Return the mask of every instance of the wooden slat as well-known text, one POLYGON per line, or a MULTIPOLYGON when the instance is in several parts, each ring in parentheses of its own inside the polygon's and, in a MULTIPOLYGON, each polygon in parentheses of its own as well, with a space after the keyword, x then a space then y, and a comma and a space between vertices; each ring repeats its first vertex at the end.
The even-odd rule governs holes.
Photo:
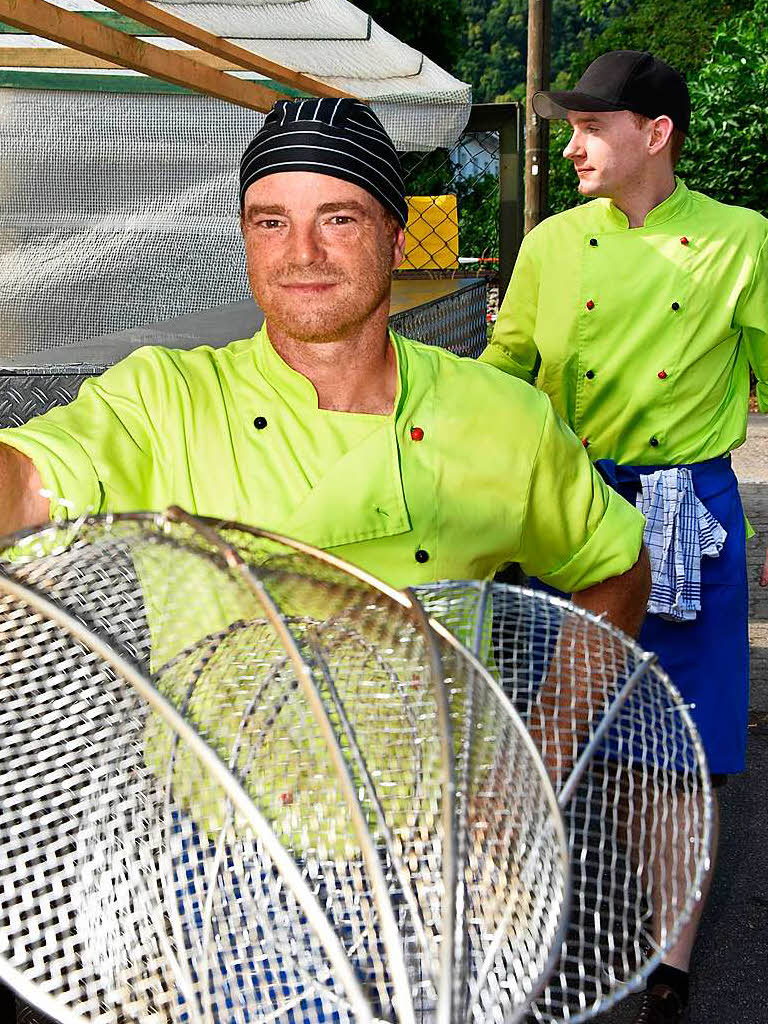
POLYGON ((326 97, 349 97, 351 94, 332 87, 308 75, 294 71, 248 50, 158 8, 145 0, 100 0, 104 5, 168 35, 234 63, 243 69, 255 71, 277 82, 310 95, 326 97))
MULTIPOLYGON (((68 47, 0 47, 0 67, 68 69, 114 69, 122 67, 114 63, 68 47)), ((185 55, 198 62, 222 71, 241 70, 239 66, 206 52, 195 50, 181 52, 185 55)))
POLYGON ((237 79, 220 71, 197 62, 177 51, 163 50, 143 40, 133 37, 42 0, 0 0, 0 20, 16 27, 130 69, 261 112, 267 112, 277 100, 288 98, 282 94, 253 82, 237 79))
MULTIPOLYGON (((147 26, 141 25, 131 18, 112 11, 80 11, 84 16, 130 35, 147 36, 163 35, 164 33, 159 32, 147 26)), ((0 37, 4 34, 17 34, 18 30, 0 21, 0 37)))

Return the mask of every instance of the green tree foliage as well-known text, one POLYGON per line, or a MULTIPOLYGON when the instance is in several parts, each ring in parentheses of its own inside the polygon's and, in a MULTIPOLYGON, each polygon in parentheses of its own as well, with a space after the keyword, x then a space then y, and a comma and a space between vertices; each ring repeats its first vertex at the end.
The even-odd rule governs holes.
POLYGON ((465 17, 462 0, 358 0, 357 6, 372 16, 376 23, 402 41, 419 50, 446 70, 453 71, 464 48, 464 31, 465 17))
POLYGON ((466 46, 457 63, 456 72, 460 78, 472 84, 475 102, 490 102, 519 98, 519 90, 525 79, 525 53, 527 21, 527 0, 465 0, 464 9, 466 20, 466 46))
POLYGON ((683 151, 679 172, 689 185, 726 202, 750 207, 768 216, 768 32, 768 0, 756 0, 752 9, 727 20, 714 36, 711 57, 689 83, 693 109, 691 132, 683 151))
MULTIPOLYGON (((691 186, 725 202, 749 206, 768 215, 768 33, 768 0, 755 0, 747 5, 740 0, 679 0, 672 6, 664 0, 642 0, 632 10, 620 15, 603 31, 587 42, 581 52, 573 55, 571 71, 558 82, 558 88, 570 88, 591 60, 608 49, 647 49, 686 73, 692 100, 692 126, 677 173, 691 186)), ((562 152, 570 133, 565 122, 552 122, 550 137, 549 206, 554 213, 583 201, 577 192, 577 179, 570 162, 563 159, 562 152)))
MULTIPOLYGON (((493 102, 524 99, 525 90, 528 0, 464 0, 463 9, 466 20, 466 45, 453 70, 461 79, 472 83, 475 102, 493 102)), ((581 0, 553 0, 551 63, 553 79, 563 72, 569 71, 574 50, 579 49, 581 37, 586 30, 587 22, 581 10, 581 0)), ((600 15, 598 25, 604 25, 610 15, 600 15)))
MULTIPOLYGON (((497 102, 523 98, 525 90, 528 0, 358 0, 358 5, 373 17, 376 22, 402 40, 420 50, 447 70, 473 85, 474 102, 497 102)), ((590 32, 600 31, 616 14, 616 0, 612 0, 602 11, 603 0, 553 0, 551 63, 553 79, 570 71, 573 54, 579 51, 583 39, 590 40, 590 32), (584 15, 583 5, 592 2, 598 4, 589 21, 584 15)))
POLYGON ((750 6, 750 0, 676 0, 672 3, 667 0, 620 0, 606 5, 599 0, 581 0, 582 11, 589 17, 592 26, 581 34, 578 48, 571 52, 568 78, 574 83, 589 63, 602 53, 618 49, 647 50, 688 76, 696 72, 708 57, 712 47, 713 37, 719 25, 734 12, 750 6), (600 24, 601 13, 605 20, 600 24))

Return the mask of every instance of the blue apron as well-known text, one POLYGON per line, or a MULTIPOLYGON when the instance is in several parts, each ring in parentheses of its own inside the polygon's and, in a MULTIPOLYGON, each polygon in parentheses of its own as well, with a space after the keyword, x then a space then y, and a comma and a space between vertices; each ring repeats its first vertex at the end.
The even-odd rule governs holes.
MULTIPOLYGON (((208 963, 207 986, 211 995, 211 1011, 214 1024, 233 1024, 238 1021, 250 1024, 275 1017, 281 1006, 287 1003, 279 1018, 291 1024, 304 1024, 310 1020, 320 1024, 351 1024, 351 1016, 345 1008, 322 997, 296 962, 310 947, 301 948, 299 938, 303 930, 312 934, 303 916, 292 932, 282 923, 277 876, 266 871, 262 861, 244 859, 235 867, 231 851, 226 846, 219 871, 228 878, 217 882, 223 892, 230 888, 232 899, 229 905, 214 912, 212 954, 208 963), (280 932, 287 949, 277 948, 272 944, 269 933, 274 928, 280 932), (258 902, 263 906, 264 924, 258 924, 258 902), (291 938, 296 946, 293 957, 287 951, 291 938), (249 913, 243 913, 242 899, 249 908, 249 913)), ((199 982, 193 965, 201 943, 210 869, 216 858, 216 844, 186 813, 173 810, 171 832, 180 848, 180 855, 173 858, 174 888, 185 946, 180 955, 190 957, 192 981, 199 982)), ((188 1024, 193 1017, 186 1008, 184 996, 177 990, 180 1024, 188 1024)))
MULTIPOLYGON (((701 610, 693 622, 672 622, 654 614, 648 614, 637 640, 643 648, 657 653, 659 661, 688 704, 704 746, 711 773, 734 773, 745 769, 749 694, 748 596, 745 521, 736 479, 729 456, 688 465, 697 497, 727 531, 727 538, 718 558, 701 558, 701 610)), ((623 466, 606 459, 594 463, 606 482, 634 506, 640 488, 640 477, 670 466, 623 466)), ((532 579, 531 584, 538 589, 560 593, 532 579)))
MULTIPOLYGON (((353 1014, 344 1002, 324 995, 324 982, 331 989, 332 971, 303 912, 291 927, 284 921, 288 914, 299 915, 298 906, 285 895, 286 888, 274 868, 267 867, 267 858, 239 854, 236 865, 231 848, 225 845, 219 871, 220 892, 231 891, 232 902, 213 913, 214 954, 209 959, 207 980, 214 1024, 253 1024, 278 1017, 289 1024, 354 1024, 353 1014), (281 947, 272 942, 271 934, 277 931, 282 941, 281 947)), ((185 948, 181 953, 194 963, 201 945, 210 868, 217 856, 216 841, 201 830, 186 811, 172 810, 171 831, 180 853, 173 857, 173 878, 177 907, 185 948)), ((334 903, 321 873, 310 885, 342 941, 372 1006, 375 1017, 387 1018, 389 1012, 379 1002, 381 980, 375 963, 357 939, 365 923, 364 899, 355 908, 338 906, 334 915, 328 907, 334 903)), ((396 918, 410 941, 409 915, 401 891, 397 887, 390 892, 396 918)), ((417 958, 409 957, 410 974, 415 991, 423 991, 424 980, 417 958)), ((179 1024, 189 1024, 192 1014, 186 1009, 184 997, 178 990, 179 1024)), ((346 866, 347 877, 335 876, 329 884, 354 887, 352 866, 346 866)), ((386 958, 382 942, 377 949, 378 958, 386 958)), ((195 984, 199 981, 192 965, 189 970, 195 984)), ((424 995, 422 1007, 432 1006, 424 995)))

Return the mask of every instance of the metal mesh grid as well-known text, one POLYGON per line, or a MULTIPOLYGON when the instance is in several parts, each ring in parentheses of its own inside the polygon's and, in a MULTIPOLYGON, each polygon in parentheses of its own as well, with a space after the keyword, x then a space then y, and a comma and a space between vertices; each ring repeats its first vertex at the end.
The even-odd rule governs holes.
POLYGON ((677 691, 653 660, 619 632, 562 600, 507 585, 440 584, 416 590, 427 611, 474 651, 511 700, 537 742, 554 783, 569 833, 574 899, 569 930, 557 966, 530 1016, 537 1021, 589 1019, 638 986, 676 939, 696 900, 708 862, 712 807, 709 779, 700 740, 677 691))
POLYGON ((407 153, 402 156, 406 190, 409 197, 409 219, 406 237, 406 259, 398 273, 418 271, 447 272, 461 267, 494 274, 498 269, 499 247, 499 136, 497 131, 465 132, 453 149, 438 149, 425 153, 407 153))
MULTIPOLYGON (((0 359, 79 344, 96 337, 248 299, 249 293, 238 220, 237 173, 240 156, 263 122, 263 116, 204 96, 154 95, 3 89, 0 93, 0 294, 0 359)), ((461 108, 460 124, 438 105, 392 103, 375 105, 388 127, 424 124, 425 148, 448 144, 458 136, 469 109, 461 108)), ((423 131, 417 129, 409 145, 421 147, 423 131)))
POLYGON ((393 329, 408 338, 444 348, 460 356, 476 358, 481 354, 487 343, 486 319, 487 287, 485 279, 479 279, 476 285, 465 288, 458 294, 421 305, 392 317, 390 323, 393 329))
POLYGON ((483 670, 450 639, 433 635, 415 602, 304 548, 234 526, 212 527, 179 512, 161 516, 114 516, 59 525, 12 539, 0 578, 0 732, 7 752, 0 775, 0 972, 23 996, 67 1021, 286 1021, 519 1019, 541 986, 562 938, 568 873, 564 830, 543 767, 511 707, 483 670))

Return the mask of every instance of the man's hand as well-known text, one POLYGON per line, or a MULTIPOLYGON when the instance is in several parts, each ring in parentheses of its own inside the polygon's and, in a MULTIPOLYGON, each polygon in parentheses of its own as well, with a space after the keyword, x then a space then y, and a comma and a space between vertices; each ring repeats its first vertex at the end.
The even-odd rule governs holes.
POLYGON ((31 460, 13 448, 0 444, 0 538, 27 527, 39 525, 48 521, 49 513, 49 500, 41 494, 42 484, 37 470, 31 460))

